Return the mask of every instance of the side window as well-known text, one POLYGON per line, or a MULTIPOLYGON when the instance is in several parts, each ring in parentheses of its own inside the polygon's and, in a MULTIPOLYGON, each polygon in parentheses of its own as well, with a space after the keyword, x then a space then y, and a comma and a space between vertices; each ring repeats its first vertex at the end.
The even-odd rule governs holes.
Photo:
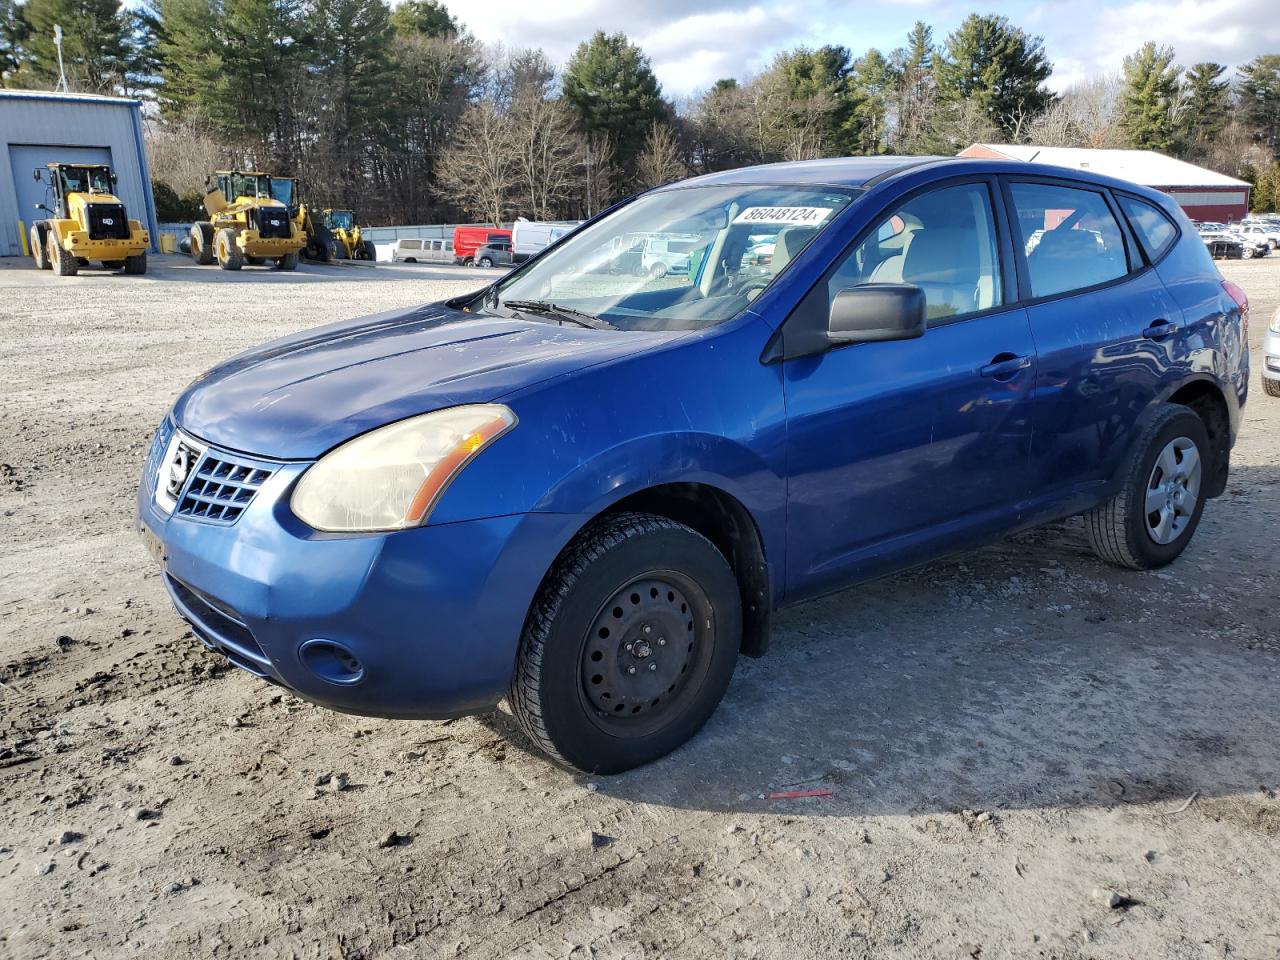
POLYGON ((1118 194, 1117 199, 1132 228, 1139 238, 1150 260, 1155 261, 1171 246, 1177 236, 1177 229, 1169 218, 1155 206, 1144 201, 1118 194))
POLYGON ((987 185, 979 183, 946 187, 913 198, 884 217, 857 247, 840 261, 827 281, 828 306, 843 289, 866 283, 908 283, 920 286, 925 293, 929 320, 943 322, 994 307, 1002 303, 1001 273, 991 197, 987 185))
POLYGON ((1020 233, 1019 242, 1015 244, 1025 258, 1033 297, 1039 298, 1090 287, 1122 277, 1130 270, 1122 232, 1103 194, 1090 190, 1048 184, 1012 183, 1010 187, 1020 233))

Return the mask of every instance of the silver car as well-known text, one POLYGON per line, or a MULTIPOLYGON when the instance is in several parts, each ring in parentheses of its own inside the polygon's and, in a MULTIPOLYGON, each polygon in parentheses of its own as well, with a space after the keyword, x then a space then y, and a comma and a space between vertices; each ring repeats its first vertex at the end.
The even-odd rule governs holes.
POLYGON ((1264 391, 1271 397, 1280 397, 1280 308, 1277 308, 1264 335, 1262 373, 1264 391))

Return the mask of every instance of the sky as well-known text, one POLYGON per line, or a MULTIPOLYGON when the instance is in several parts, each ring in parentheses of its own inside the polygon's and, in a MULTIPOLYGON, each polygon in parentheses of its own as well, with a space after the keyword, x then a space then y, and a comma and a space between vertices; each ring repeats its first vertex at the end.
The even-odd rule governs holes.
POLYGON ((857 3, 846 0, 798 0, 758 3, 748 0, 631 0, 545 0, 529 3, 485 4, 469 0, 444 0, 451 13, 479 40, 515 48, 541 46, 557 64, 563 64, 581 41, 598 29, 624 33, 648 55, 666 96, 677 99, 696 94, 722 77, 744 78, 765 68, 777 53, 801 45, 844 44, 857 56, 874 46, 886 53, 901 45, 914 21, 921 18, 934 27, 935 40, 941 42, 970 12, 1002 14, 1029 33, 1042 36, 1055 69, 1049 85, 1058 91, 1096 74, 1119 71, 1123 58, 1149 40, 1174 47, 1183 66, 1207 59, 1234 67, 1261 53, 1280 52, 1280 19, 1271 0, 1020 0, 982 4, 946 0, 894 0, 890 3, 857 3))

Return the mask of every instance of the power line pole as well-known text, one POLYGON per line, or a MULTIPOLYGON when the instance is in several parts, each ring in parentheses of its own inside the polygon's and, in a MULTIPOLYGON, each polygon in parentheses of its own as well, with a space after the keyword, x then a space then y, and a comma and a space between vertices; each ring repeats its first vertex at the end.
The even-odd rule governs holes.
POLYGON ((58 82, 55 88, 55 92, 69 92, 69 87, 65 73, 63 58, 63 50, 62 46, 63 36, 63 32, 60 24, 55 24, 54 29, 54 38, 58 56, 59 73, 60 75, 58 82))

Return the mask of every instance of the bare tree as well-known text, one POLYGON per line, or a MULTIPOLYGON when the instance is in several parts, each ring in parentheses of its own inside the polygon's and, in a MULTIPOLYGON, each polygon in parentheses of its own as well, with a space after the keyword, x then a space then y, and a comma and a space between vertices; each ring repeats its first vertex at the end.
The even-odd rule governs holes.
POLYGON ((440 184, 449 192, 451 200, 483 221, 499 225, 512 208, 511 199, 519 178, 511 124, 491 101, 483 101, 470 107, 461 117, 455 129, 451 144, 444 152, 437 166, 437 174, 440 184))
POLYGON ((687 171, 681 157, 679 147, 669 123, 654 122, 646 135, 643 147, 637 161, 637 184, 643 187, 655 187, 678 180, 685 176, 687 171))
POLYGON ((529 89, 518 94, 507 117, 520 205, 536 219, 553 219, 572 197, 577 183, 583 145, 574 131, 574 116, 564 101, 543 99, 540 91, 529 89))
POLYGON ((238 151, 219 142, 194 124, 179 122, 165 122, 152 117, 145 125, 145 143, 153 179, 169 184, 178 194, 204 193, 208 174, 219 168, 233 165, 243 159, 238 151))
POLYGON ((612 204, 620 195, 617 188, 619 175, 613 143, 607 134, 587 134, 582 143, 581 169, 585 190, 585 214, 589 218, 612 204))

